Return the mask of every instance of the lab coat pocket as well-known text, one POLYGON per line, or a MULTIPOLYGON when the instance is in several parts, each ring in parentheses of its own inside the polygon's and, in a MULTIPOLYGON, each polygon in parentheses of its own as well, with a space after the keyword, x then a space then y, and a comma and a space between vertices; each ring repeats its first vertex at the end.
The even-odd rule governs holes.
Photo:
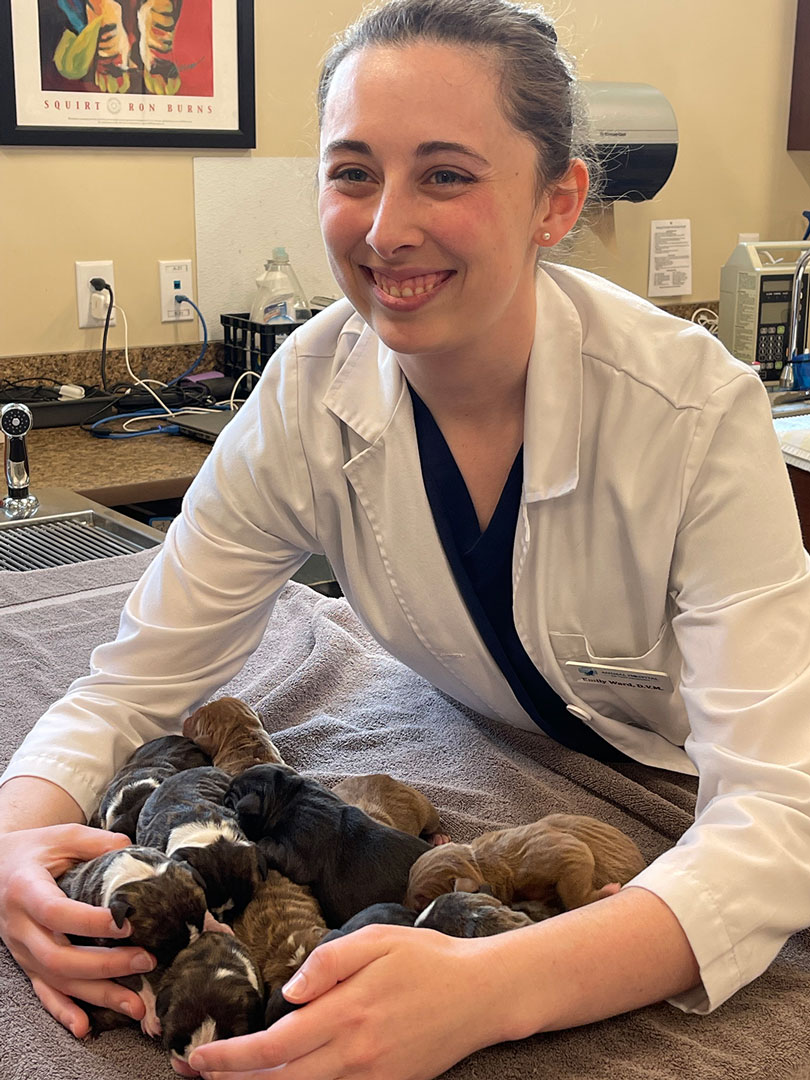
POLYGON ((577 703, 604 716, 654 731, 675 742, 688 733, 688 723, 679 690, 681 659, 671 625, 667 621, 652 647, 642 654, 633 656, 605 656, 594 653, 584 635, 550 632, 551 645, 565 681, 577 703))

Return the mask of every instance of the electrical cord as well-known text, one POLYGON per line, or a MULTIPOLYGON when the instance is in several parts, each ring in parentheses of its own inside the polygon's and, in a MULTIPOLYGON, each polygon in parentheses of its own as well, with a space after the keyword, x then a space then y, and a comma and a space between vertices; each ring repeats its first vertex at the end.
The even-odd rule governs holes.
POLYGON ((704 307, 699 307, 692 313, 690 321, 702 326, 709 331, 712 335, 717 336, 718 330, 718 314, 711 309, 704 307))
POLYGON ((90 279, 90 284, 94 290, 99 291, 107 290, 109 293, 109 303, 107 309, 104 326, 102 341, 100 372, 102 387, 105 392, 109 392, 107 384, 106 369, 107 340, 112 311, 114 306, 114 296, 112 287, 103 278, 97 277, 90 279))
POLYGON ((184 372, 176 378, 170 381, 166 386, 172 386, 189 376, 198 366, 204 357, 207 350, 208 341, 207 326, 204 318, 199 308, 193 300, 184 294, 175 294, 175 303, 187 303, 191 305, 197 313, 203 334, 203 340, 200 352, 198 356, 191 366, 184 372))

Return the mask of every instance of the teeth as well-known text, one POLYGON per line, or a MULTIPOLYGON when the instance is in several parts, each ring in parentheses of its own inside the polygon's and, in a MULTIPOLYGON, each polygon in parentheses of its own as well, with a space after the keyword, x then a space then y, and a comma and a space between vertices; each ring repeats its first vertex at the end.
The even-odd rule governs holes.
POLYGON ((433 273, 408 279, 408 285, 398 284, 376 271, 372 270, 372 276, 377 286, 390 296, 397 298, 410 297, 430 292, 440 281, 444 280, 442 273, 433 273))

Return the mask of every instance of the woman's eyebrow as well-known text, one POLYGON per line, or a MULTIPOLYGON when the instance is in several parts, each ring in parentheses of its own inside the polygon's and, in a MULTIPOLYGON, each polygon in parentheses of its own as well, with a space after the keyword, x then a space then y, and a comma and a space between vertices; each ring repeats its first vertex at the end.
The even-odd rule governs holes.
MULTIPOLYGON (((435 140, 419 144, 416 150, 416 157, 427 157, 437 153, 448 152, 458 153, 471 158, 482 166, 490 167, 488 160, 471 148, 461 143, 449 141, 435 140)), ((371 148, 365 141, 347 139, 338 139, 329 143, 323 148, 322 156, 326 157, 333 153, 346 152, 356 153, 366 156, 373 156, 371 148)))
POLYGON ((349 152, 361 154, 367 156, 371 156, 372 152, 370 146, 366 143, 362 141, 346 139, 338 139, 329 143, 323 148, 322 155, 324 157, 336 152, 349 152))
POLYGON ((417 156, 422 157, 430 156, 436 153, 447 152, 452 152, 461 154, 470 157, 483 166, 489 166, 490 164, 484 157, 471 148, 463 144, 450 141, 432 141, 422 143, 418 146, 416 152, 417 156))

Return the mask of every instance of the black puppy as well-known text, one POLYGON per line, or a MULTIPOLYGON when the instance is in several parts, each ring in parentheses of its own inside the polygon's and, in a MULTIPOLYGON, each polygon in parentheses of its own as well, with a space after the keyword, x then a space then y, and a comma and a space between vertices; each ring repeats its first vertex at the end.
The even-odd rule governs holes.
POLYGON ((328 926, 339 927, 365 907, 381 902, 402 902, 406 891, 410 866, 432 846, 419 838, 378 823, 357 807, 349 805, 311 778, 304 777, 285 766, 267 764, 253 766, 232 780, 224 804, 234 809, 244 833, 257 844, 272 865, 296 883, 309 886, 320 905, 328 926))
POLYGON ((198 872, 204 882, 208 907, 216 919, 232 923, 250 901, 257 884, 267 876, 267 860, 255 845, 250 842, 240 828, 234 811, 225 807, 223 801, 232 779, 230 775, 214 767, 199 767, 186 770, 168 778, 149 796, 140 813, 137 829, 138 842, 160 849, 172 857, 186 862, 198 872))
POLYGON ((191 739, 176 734, 149 741, 135 751, 114 777, 88 824, 92 826, 123 833, 135 840, 138 816, 146 800, 162 781, 182 770, 211 764, 211 758, 191 739))
POLYGON ((401 904, 387 902, 373 904, 354 915, 339 928, 334 929, 325 935, 319 944, 337 939, 369 925, 385 924, 390 925, 413 926, 417 917, 417 913, 401 904))

